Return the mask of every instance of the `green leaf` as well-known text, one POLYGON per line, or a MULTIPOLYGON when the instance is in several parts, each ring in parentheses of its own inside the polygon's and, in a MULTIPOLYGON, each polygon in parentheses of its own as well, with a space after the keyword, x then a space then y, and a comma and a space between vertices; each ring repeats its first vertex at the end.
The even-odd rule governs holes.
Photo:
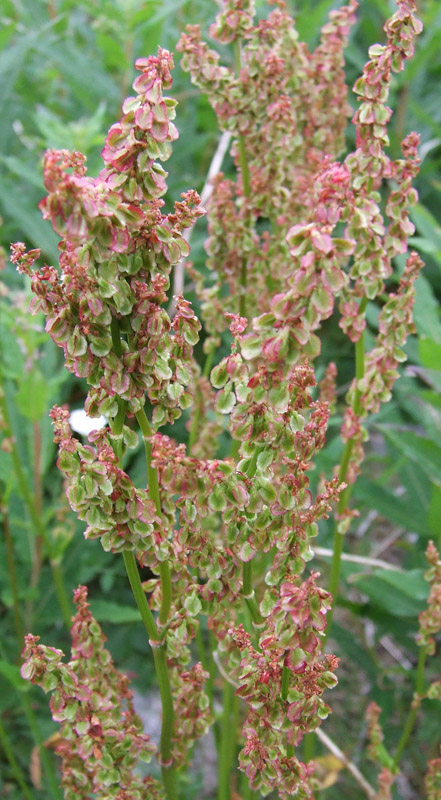
POLYGON ((92 600, 90 604, 91 611, 96 620, 100 622, 111 622, 117 624, 135 622, 141 622, 140 614, 136 607, 124 606, 110 601, 100 600, 92 600))
POLYGON ((0 658, 0 674, 4 676, 12 685, 16 690, 21 692, 30 690, 31 686, 28 682, 24 681, 21 676, 19 667, 8 662, 0 658))
MULTIPOLYGON (((422 365, 432 370, 440 371, 441 369, 441 343, 437 342, 432 339, 425 337, 421 337, 418 344, 419 356, 422 365)), ((441 371, 440 375, 441 378, 441 371)))
POLYGON ((364 575, 354 576, 354 583, 359 590, 368 596, 373 605, 399 617, 416 617, 424 608, 428 593, 428 586, 424 579, 424 570, 415 569, 403 573, 390 570, 379 570, 368 576, 364 575))
POLYGON ((416 328, 419 335, 432 340, 441 345, 441 332, 440 307, 430 284, 423 275, 420 275, 416 283, 416 296, 413 311, 413 317, 416 328))
POLYGON ((412 432, 397 430, 389 428, 384 425, 378 425, 376 426, 381 432, 395 448, 416 464, 433 480, 441 486, 441 448, 431 440, 418 435, 412 432))
POLYGON ((441 488, 434 484, 431 488, 431 494, 428 513, 428 530, 430 535, 438 538, 440 533, 441 507, 441 488))
POLYGON ((41 419, 47 408, 49 391, 49 386, 47 381, 37 366, 32 365, 30 370, 25 373, 20 383, 20 388, 16 395, 16 400, 17 406, 21 413, 29 419, 35 422, 41 419))
POLYGON ((427 537, 428 533, 425 513, 422 512, 420 508, 415 508, 409 507, 409 502, 406 502, 406 498, 396 496, 389 490, 376 483, 363 479, 356 483, 354 487, 354 493, 357 499, 366 504, 370 509, 374 509, 387 519, 403 527, 407 531, 412 531, 427 537))

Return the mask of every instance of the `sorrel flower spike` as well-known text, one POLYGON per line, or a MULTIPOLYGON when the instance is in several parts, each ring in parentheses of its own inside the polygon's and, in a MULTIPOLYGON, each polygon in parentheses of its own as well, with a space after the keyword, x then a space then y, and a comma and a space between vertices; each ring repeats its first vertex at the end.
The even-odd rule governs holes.
MULTIPOLYGON (((234 139, 232 151, 238 172, 238 181, 225 180, 221 174, 215 179, 209 209, 208 265, 219 274, 219 285, 202 291, 204 320, 211 334, 226 327, 220 311, 239 312, 249 318, 268 313, 267 328, 298 328, 298 341, 293 341, 292 350, 313 356, 317 348, 304 346, 311 340, 310 331, 334 306, 319 288, 325 269, 315 276, 313 267, 320 255, 310 263, 305 283, 311 278, 311 313, 314 319, 307 327, 302 326, 298 311, 303 308, 302 296, 296 305, 297 289, 288 291, 285 314, 287 321, 272 313, 271 302, 275 295, 282 301, 296 271, 289 254, 286 236, 289 227, 303 222, 310 209, 317 205, 314 195, 314 175, 321 167, 324 156, 332 162, 344 149, 344 130, 350 110, 343 74, 343 48, 354 19, 355 1, 331 14, 329 23, 323 28, 320 45, 312 55, 299 39, 293 20, 283 2, 265 19, 255 21, 253 3, 226 0, 210 33, 217 40, 235 42, 236 70, 219 65, 219 54, 202 42, 198 26, 189 26, 176 48, 183 52, 182 67, 190 71, 192 79, 208 97, 218 117, 220 128, 232 131, 234 139), (220 289, 224 283, 229 287, 229 294, 220 289), (328 120, 332 108, 332 123, 328 120)), ((343 259, 333 252, 330 297, 341 289, 344 282, 340 261, 346 262, 352 248, 348 244, 343 259)), ((258 341, 265 341, 265 333, 259 329, 258 341)), ((280 330, 286 340, 287 330, 280 330)))
POLYGON ((105 167, 96 178, 87 177, 83 155, 64 151, 49 151, 45 156, 44 181, 49 194, 40 205, 44 217, 50 219, 56 232, 61 236, 60 274, 51 266, 32 272, 28 261, 21 259, 18 251, 13 257, 30 276, 34 293, 33 310, 43 310, 47 318, 46 329, 57 344, 63 348, 67 368, 91 384, 86 409, 89 414, 115 416, 118 408, 116 398, 126 401, 128 412, 136 413, 144 404, 146 393, 156 409, 153 422, 158 425, 176 418, 192 401, 186 389, 193 368, 192 349, 197 340, 200 326, 187 301, 177 300, 177 314, 172 322, 161 305, 166 301, 170 269, 190 251, 182 233, 203 213, 196 191, 186 192, 170 214, 161 214, 166 174, 158 162, 168 159, 177 132, 173 122, 175 101, 163 96, 163 89, 171 86, 170 69, 173 65, 172 56, 160 48, 157 56, 137 60, 136 65, 141 74, 134 82, 135 96, 125 101, 121 121, 110 129, 103 152, 105 167))
POLYGON ((104 647, 105 638, 89 607, 86 588, 82 585, 73 593, 77 611, 72 621, 72 651, 69 663, 62 662, 64 654, 59 650, 39 644, 39 637, 28 634, 23 652, 24 663, 21 669, 22 676, 52 694, 50 703, 53 719, 60 724, 60 740, 56 749, 62 760, 62 784, 65 800, 88 800, 92 793, 97 797, 118 800, 129 797, 133 800, 145 800, 146 796, 159 799, 163 797, 160 785, 151 777, 144 779, 137 774, 138 759, 149 762, 156 749, 142 729, 141 721, 134 711, 128 680, 116 670, 110 654, 104 647))

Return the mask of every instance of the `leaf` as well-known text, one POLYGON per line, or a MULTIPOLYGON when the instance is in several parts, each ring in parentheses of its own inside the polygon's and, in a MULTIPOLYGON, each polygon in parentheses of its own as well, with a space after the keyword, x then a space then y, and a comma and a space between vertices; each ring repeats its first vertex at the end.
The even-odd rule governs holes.
POLYGON ((335 637, 339 644, 342 654, 358 669, 362 669, 366 674, 370 681, 376 682, 376 666, 371 654, 365 650, 354 630, 349 629, 345 627, 340 626, 337 622, 333 622, 333 629, 335 637))
POLYGON ((440 531, 441 507, 441 488, 434 484, 431 488, 431 494, 428 515, 428 530, 430 535, 438 538, 440 531))
POLYGON ((402 617, 416 617, 424 608, 428 593, 428 586, 424 579, 424 570, 415 569, 401 573, 396 571, 378 570, 368 576, 364 575, 354 576, 354 585, 362 592, 368 596, 372 604, 395 616, 402 617))
MULTIPOLYGON (((419 356, 422 366, 434 370, 440 371, 441 369, 441 343, 426 337, 421 337, 418 344, 419 356)), ((441 378, 441 371, 440 375, 441 378)))
POLYGON ((440 310, 439 305, 430 284, 423 275, 420 275, 416 282, 416 296, 413 311, 413 317, 416 329, 420 336, 422 336, 441 344, 441 331, 440 310))
POLYGON ((16 403, 20 412, 30 420, 35 422, 39 421, 45 412, 48 404, 48 399, 50 387, 46 379, 36 365, 32 365, 30 370, 24 374, 20 382, 20 388, 16 395, 16 403))
POLYGON ((428 536, 428 532, 426 520, 426 515, 422 513, 420 508, 413 508, 406 502, 407 498, 398 497, 389 490, 383 487, 378 484, 364 479, 356 483, 354 487, 354 493, 357 499, 366 504, 370 509, 374 509, 387 519, 402 527, 407 531, 412 531, 420 534, 423 536, 428 536))
POLYGON ((433 480, 441 486, 441 448, 431 440, 415 434, 409 431, 400 431, 381 425, 374 426, 386 437, 395 448, 416 464, 433 480))
POLYGON ((4 676, 12 685, 16 690, 21 692, 30 690, 31 686, 28 682, 24 681, 21 676, 19 667, 8 662, 0 658, 0 674, 4 676))
POLYGON ((117 624, 135 622, 141 622, 139 611, 135 608, 130 606, 124 606, 111 601, 99 600, 93 600, 90 602, 91 612, 98 622, 111 622, 117 624))

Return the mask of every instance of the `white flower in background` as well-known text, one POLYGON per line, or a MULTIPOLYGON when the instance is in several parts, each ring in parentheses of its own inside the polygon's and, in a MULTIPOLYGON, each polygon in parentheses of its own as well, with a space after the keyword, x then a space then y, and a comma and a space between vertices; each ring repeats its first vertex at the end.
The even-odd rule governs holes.
POLYGON ((76 409, 71 412, 69 419, 70 425, 73 431, 83 436, 87 436, 92 431, 101 429, 107 425, 107 421, 106 417, 102 415, 96 418, 89 417, 83 409, 76 409))

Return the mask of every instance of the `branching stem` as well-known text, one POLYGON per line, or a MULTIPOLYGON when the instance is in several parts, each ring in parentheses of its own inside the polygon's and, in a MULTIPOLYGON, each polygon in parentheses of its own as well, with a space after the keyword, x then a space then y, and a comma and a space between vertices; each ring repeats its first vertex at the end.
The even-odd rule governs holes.
MULTIPOLYGON (((243 194, 248 199, 251 194, 251 185, 250 172, 247 157, 245 141, 243 134, 239 133, 237 137, 239 152, 239 159, 242 181, 243 194)), ((240 315, 246 317, 246 301, 247 279, 247 270, 248 264, 244 255, 242 260, 240 280, 241 294, 240 292, 239 311, 240 315)), ((239 77, 241 68, 241 52, 240 41, 236 40, 234 44, 234 49, 236 72, 239 77)))
MULTIPOLYGON (((135 556, 132 551, 124 551, 123 556, 126 569, 132 591, 152 648, 162 707, 162 721, 160 747, 162 778, 167 800, 178 800, 176 774, 172 758, 172 740, 174 724, 174 709, 167 662, 166 645, 162 638, 163 631, 159 631, 143 589, 135 556)), ((152 430, 144 409, 135 414, 142 433, 145 448, 148 484, 150 496, 155 504, 158 515, 162 513, 157 471, 151 466, 151 447, 150 440, 152 430)), ((167 622, 172 600, 170 568, 167 562, 162 562, 160 566, 161 594, 161 607, 158 618, 161 627, 167 622)), ((125 401, 119 400, 117 414, 112 424, 112 432, 119 437, 123 430, 126 408, 125 401)), ((113 346, 116 355, 121 356, 122 350, 118 321, 113 317, 111 326, 113 346)), ((122 441, 118 440, 118 456, 121 462, 122 449, 122 441)))
POLYGON ((425 646, 421 646, 420 650, 416 675, 415 694, 402 735, 397 746, 394 758, 394 768, 398 770, 399 765, 402 754, 410 738, 416 719, 419 707, 419 700, 423 692, 424 682, 424 672, 427 654, 427 650, 425 646))
MULTIPOLYGON (((338 523, 335 526, 329 590, 333 598, 333 605, 327 616, 327 636, 331 628, 332 618, 339 587, 344 536, 339 530, 338 523)), ((355 365, 356 381, 362 380, 365 373, 365 355, 364 332, 362 332, 355 346, 355 365)), ((354 447, 354 440, 349 439, 346 443, 343 453, 339 471, 339 483, 345 482, 354 447)), ((347 486, 345 490, 340 494, 337 509, 340 518, 347 508, 351 494, 352 486, 347 486)), ((356 387, 353 408, 355 415, 360 414, 360 405, 361 391, 356 387)), ((365 296, 360 302, 359 311, 360 317, 365 311, 368 300, 365 296)))

